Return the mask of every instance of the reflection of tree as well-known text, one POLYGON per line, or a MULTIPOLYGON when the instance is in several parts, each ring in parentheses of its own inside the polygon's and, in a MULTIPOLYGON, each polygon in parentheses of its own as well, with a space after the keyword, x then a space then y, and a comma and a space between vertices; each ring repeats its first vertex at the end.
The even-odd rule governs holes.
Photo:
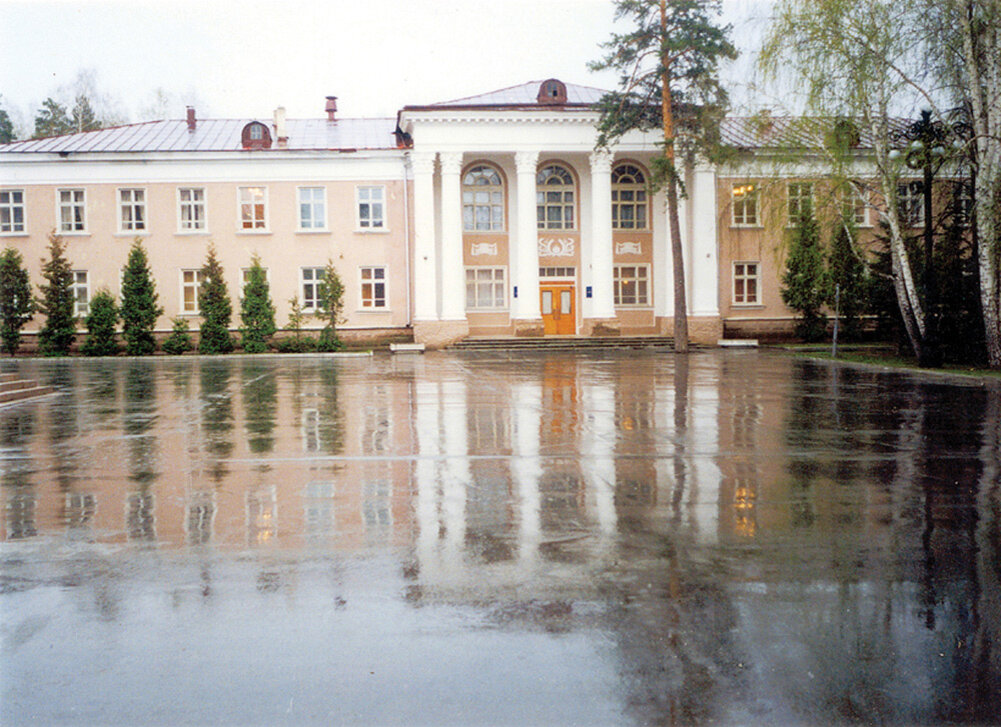
POLYGON ((220 481, 227 472, 221 460, 229 456, 234 446, 232 436, 233 420, 232 403, 229 389, 231 366, 230 362, 211 360, 206 360, 201 363, 202 428, 204 433, 206 451, 215 458, 211 466, 210 474, 216 482, 220 481))
POLYGON ((156 395, 156 383, 152 365, 147 361, 138 360, 129 362, 125 382, 124 430, 129 439, 129 458, 130 480, 143 485, 149 485, 159 476, 155 469, 156 457, 156 437, 152 432, 157 420, 156 395))
POLYGON ((109 365, 98 365, 89 371, 90 379, 87 398, 91 414, 97 421, 102 423, 106 422, 114 415, 118 413, 118 408, 116 403, 117 387, 117 369, 109 365))
POLYGON ((271 452, 274 445, 273 431, 276 422, 277 408, 277 383, 273 370, 268 364, 251 359, 243 361, 242 372, 243 386, 242 395, 245 423, 250 451, 255 454, 271 452))
POLYGON ((322 404, 320 408, 319 439, 323 450, 326 454, 333 455, 341 454, 344 449, 344 414, 339 402, 339 393, 338 370, 336 365, 325 361, 320 367, 320 397, 322 404))

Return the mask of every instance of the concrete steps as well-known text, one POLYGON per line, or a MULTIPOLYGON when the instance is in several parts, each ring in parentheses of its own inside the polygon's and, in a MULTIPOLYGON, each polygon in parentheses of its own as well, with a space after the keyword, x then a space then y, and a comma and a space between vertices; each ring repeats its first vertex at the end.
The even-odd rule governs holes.
POLYGON ((47 395, 56 390, 52 387, 46 386, 40 386, 34 381, 19 378, 17 374, 3 373, 0 377, 0 405, 47 395))
POLYGON ((673 350, 673 338, 662 336, 632 336, 630 337, 556 337, 522 338, 509 337, 503 338, 469 338, 456 342, 447 348, 454 351, 535 351, 568 350, 619 350, 656 349, 673 350))

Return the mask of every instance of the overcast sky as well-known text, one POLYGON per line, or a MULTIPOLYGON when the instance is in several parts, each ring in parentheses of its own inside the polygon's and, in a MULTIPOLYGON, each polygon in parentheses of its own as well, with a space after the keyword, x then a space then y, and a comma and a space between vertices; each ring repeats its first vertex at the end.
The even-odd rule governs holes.
MULTIPOLYGON (((614 6, 611 0, 239 0, 65 0, 0 0, 0 92, 5 107, 26 132, 41 101, 70 87, 81 70, 93 71, 97 86, 127 120, 139 121, 158 87, 173 95, 172 115, 181 117, 184 103, 194 101, 200 117, 269 117, 276 106, 284 104, 290 117, 322 117, 325 95, 336 95, 342 116, 393 116, 402 105, 428 103, 471 95, 546 77, 605 88, 615 87, 615 75, 590 73, 585 64, 601 55, 600 45, 613 29, 614 6)), ((734 42, 747 52, 756 47, 770 0, 725 0, 726 20, 734 24, 734 42)), ((748 52, 728 74, 736 84, 748 78, 751 59, 748 52)), ((737 87, 737 100, 754 105, 756 99, 737 87)))

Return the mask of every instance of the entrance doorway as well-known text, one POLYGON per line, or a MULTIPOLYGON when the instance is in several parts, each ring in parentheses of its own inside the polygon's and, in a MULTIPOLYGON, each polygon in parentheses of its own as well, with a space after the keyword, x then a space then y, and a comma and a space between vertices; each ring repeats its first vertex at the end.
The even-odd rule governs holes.
POLYGON ((540 286, 540 303, 545 335, 574 335, 576 331, 576 322, 574 285, 567 283, 547 283, 540 286))

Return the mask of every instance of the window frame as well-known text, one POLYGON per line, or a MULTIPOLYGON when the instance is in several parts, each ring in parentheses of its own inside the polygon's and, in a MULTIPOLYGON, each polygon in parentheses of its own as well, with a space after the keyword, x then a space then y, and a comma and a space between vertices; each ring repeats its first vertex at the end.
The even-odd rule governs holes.
POLYGON ((646 231, 650 230, 650 205, 649 192, 646 181, 647 175, 645 169, 635 162, 624 160, 614 166, 611 173, 612 215, 612 230, 625 232, 646 231), (636 208, 642 207, 642 225, 636 224, 632 227, 622 226, 621 208, 633 208, 632 223, 640 219, 636 208), (633 168, 638 174, 642 181, 636 181, 625 183, 616 181, 616 173, 625 168, 633 168), (623 192, 635 193, 634 199, 626 201, 619 199, 623 192), (642 194, 642 199, 637 198, 642 194))
POLYGON ((327 189, 325 185, 302 185, 296 187, 296 231, 302 233, 317 233, 329 231, 327 195, 327 189), (303 205, 308 205, 311 217, 311 224, 307 226, 303 224, 303 205), (311 192, 319 192, 320 199, 304 200, 303 195, 307 190, 311 192), (316 209, 319 204, 322 219, 320 224, 315 224, 316 209))
POLYGON ((465 310, 478 312, 485 311, 490 312, 507 310, 509 306, 507 295, 507 266, 465 266, 464 271, 465 293, 465 310), (480 299, 479 290, 481 286, 486 286, 492 290, 490 297, 494 304, 483 306, 477 304, 480 299), (491 277, 490 281, 480 281, 477 274, 482 271, 491 271, 491 277), (470 285, 473 286, 473 305, 470 305, 470 285), (497 303, 497 294, 500 290, 500 304, 497 303), (500 280, 496 277, 500 272, 500 280), (469 279, 472 272, 473 278, 469 279))
POLYGON ((732 262, 731 291, 731 305, 738 307, 748 307, 761 306, 761 264, 759 260, 738 260, 732 262), (754 280, 754 300, 748 300, 748 289, 747 282, 754 280), (737 285, 738 281, 742 282, 743 295, 744 300, 738 300, 737 285), (747 266, 754 266, 753 275, 747 272, 747 266), (738 274, 738 266, 743 266, 744 270, 738 274))
POLYGON ((202 282, 202 271, 200 267, 193 269, 181 269, 179 278, 180 286, 180 315, 192 316, 196 316, 200 315, 199 295, 202 282), (188 309, 186 303, 185 290, 189 287, 193 287, 194 291, 193 305, 193 309, 188 309), (185 273, 193 273, 193 282, 185 281, 185 273))
POLYGON ((131 236, 144 235, 149 233, 147 210, 147 196, 145 187, 121 187, 116 189, 116 207, 118 223, 118 234, 131 236), (126 210, 133 219, 126 221, 126 210), (132 198, 127 201, 125 198, 127 194, 132 198), (136 199, 136 194, 141 195, 141 199, 136 199))
MULTIPOLYGON (((577 179, 570 165, 557 161, 550 161, 542 164, 537 168, 535 189, 536 193, 537 229, 549 232, 556 231, 575 231, 579 229, 578 224, 577 203, 579 196, 577 179), (569 178, 569 184, 550 184, 542 179, 542 174, 551 168, 563 170, 569 178), (550 220, 549 209, 560 209, 559 227, 554 225, 555 220, 550 220), (549 194, 560 194, 564 196, 558 201, 550 202, 548 198, 549 194), (568 209, 570 213, 570 224, 566 225, 568 209), (571 196, 569 203, 565 196, 568 192, 571 196), (540 205, 539 195, 544 195, 540 205), (538 219, 541 210, 543 219, 538 219), (555 188, 551 190, 546 187, 555 188)), ((555 175, 550 175, 545 179, 552 179, 555 175)))
POLYGON ((303 313, 314 314, 320 311, 319 300, 320 302, 320 294, 319 287, 325 278, 326 266, 303 266, 299 268, 299 291, 302 303, 301 310, 303 313), (312 288, 313 296, 307 296, 307 285, 312 288), (307 280, 307 270, 312 277, 307 280))
POLYGON ((195 186, 180 186, 176 188, 177 212, 177 234, 208 234, 207 200, 206 188, 195 186), (184 210, 187 206, 193 210, 201 208, 201 226, 191 226, 185 227, 184 210), (201 192, 201 200, 184 200, 181 195, 185 192, 201 192))
POLYGON ((791 181, 786 183, 786 201, 787 227, 794 227, 798 225, 802 214, 804 214, 804 204, 807 208, 805 212, 812 214, 814 209, 814 183, 807 181, 791 181), (805 188, 806 194, 802 193, 805 188))
POLYGON ((0 190, 0 236, 21 236, 28 235, 24 188, 8 188, 0 190), (16 211, 20 211, 20 222, 15 221, 16 211), (20 201, 14 201, 13 195, 20 195, 20 201), (7 202, 3 200, 3 194, 8 196, 7 202), (11 229, 4 229, 4 225, 8 225, 11 229), (4 218, 5 213, 7 218, 5 223, 4 218), (16 228, 19 223, 20 229, 16 228))
POLYGON ((504 176, 499 168, 488 162, 477 161, 468 166, 461 179, 462 213, 463 233, 480 234, 503 233, 506 229, 506 188, 504 176), (482 169, 488 170, 494 174, 499 182, 495 185, 489 184, 483 185, 467 184, 466 178, 482 169), (478 229, 476 210, 484 207, 488 208, 488 229, 478 229), (475 196, 479 193, 487 192, 488 202, 484 204, 477 203, 475 196), (470 218, 467 223, 467 207, 472 209, 470 218), (494 195, 500 195, 499 203, 494 201, 494 195), (472 195, 471 201, 467 204, 467 194, 472 195), (495 209, 499 216, 499 220, 495 219, 495 209))
POLYGON ((871 221, 869 195, 869 191, 865 188, 850 184, 849 201, 853 222, 857 228, 871 228, 873 225, 871 221), (861 209, 861 215, 858 213, 861 209))
POLYGON ((87 208, 87 188, 71 187, 65 188, 57 188, 55 192, 57 229, 59 235, 89 235, 87 208), (72 210, 79 210, 79 222, 74 219, 72 223, 73 227, 67 229, 63 216, 63 209, 72 211, 70 216, 74 216, 72 210), (68 203, 64 203, 62 199, 63 192, 73 194, 79 193, 80 197, 78 202, 75 198, 68 203), (74 226, 79 223, 79 227, 74 226))
POLYGON ((386 185, 355 185, 355 212, 356 232, 369 233, 380 233, 389 231, 387 218, 386 185), (371 199, 362 200, 362 191, 371 194, 373 190, 378 190, 379 197, 378 201, 371 199), (381 205, 381 209, 377 220, 372 211, 373 204, 381 205), (369 208, 367 216, 362 214, 362 204, 367 204, 369 208))
POLYGON ((79 318, 85 318, 90 312, 89 308, 91 298, 90 294, 89 275, 88 270, 72 270, 72 282, 70 287, 72 292, 74 317, 79 318), (83 294, 81 297, 81 290, 83 294))
POLYGON ((267 185, 252 184, 237 186, 237 233, 242 234, 266 234, 270 233, 269 208, 269 193, 267 185), (244 202, 244 191, 261 190, 262 194, 260 204, 254 201, 244 202), (244 216, 244 204, 249 204, 253 210, 253 214, 250 220, 251 226, 246 225, 247 220, 244 216), (262 207, 261 224, 257 224, 258 220, 256 206, 262 207))
POLYGON ((897 189, 898 212, 903 226, 911 229, 924 227, 924 214, 923 181, 915 178, 898 182, 897 189))
POLYGON ((652 304, 651 287, 650 265, 646 263, 628 263, 613 265, 613 306, 617 308, 650 308, 652 304), (635 302, 623 302, 623 295, 622 286, 631 282, 636 285, 635 302), (634 269, 635 273, 631 276, 624 278, 622 273, 626 269, 634 269), (642 283, 642 296, 640 292, 640 283, 642 283), (644 275, 639 275, 641 270, 644 275))
POLYGON ((740 183, 731 183, 731 227, 738 228, 761 228, 760 191, 758 185, 753 182, 742 182, 740 183), (753 220, 746 209, 753 204, 753 220), (741 206, 742 214, 738 217, 738 202, 741 206))
POLYGON ((389 310, 388 267, 381 265, 367 265, 358 267, 359 293, 359 310, 366 312, 384 312, 389 310), (381 271, 382 276, 365 279, 366 271, 381 271), (369 285, 373 287, 373 294, 367 298, 372 302, 366 305, 366 289, 369 285), (382 284, 382 297, 375 296, 375 288, 382 284))

